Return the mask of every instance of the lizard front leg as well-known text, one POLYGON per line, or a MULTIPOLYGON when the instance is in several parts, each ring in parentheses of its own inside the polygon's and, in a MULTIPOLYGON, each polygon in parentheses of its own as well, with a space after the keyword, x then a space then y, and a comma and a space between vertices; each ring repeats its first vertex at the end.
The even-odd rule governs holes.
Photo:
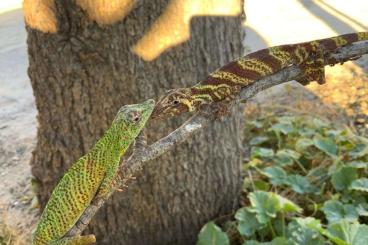
POLYGON ((115 191, 115 181, 117 177, 120 160, 120 158, 117 162, 117 163, 112 164, 107 167, 106 172, 104 178, 101 183, 96 195, 95 198, 106 198, 110 193, 111 192, 115 191))
POLYGON ((317 83, 319 84, 323 84, 326 82, 325 77, 325 58, 324 53, 322 49, 318 49, 317 51, 313 52, 309 58, 298 66, 300 68, 302 72, 302 76, 301 77, 296 80, 303 85, 306 85, 313 81, 319 82, 317 83))

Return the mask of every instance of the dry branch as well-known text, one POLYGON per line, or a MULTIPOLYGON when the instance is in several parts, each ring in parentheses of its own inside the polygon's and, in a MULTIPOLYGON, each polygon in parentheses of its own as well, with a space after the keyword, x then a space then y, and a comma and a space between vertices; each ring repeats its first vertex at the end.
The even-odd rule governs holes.
MULTIPOLYGON (((182 125, 167 136, 150 145, 144 144, 145 141, 144 136, 140 139, 144 142, 137 143, 132 155, 127 159, 123 159, 120 170, 120 178, 125 187, 127 182, 132 179, 136 172, 140 170, 145 163, 158 157, 169 150, 174 146, 184 141, 197 131, 202 129, 214 119, 199 113, 197 113, 182 125)), ((243 88, 240 94, 233 103, 239 103, 252 97, 259 92, 271 87, 297 78, 301 75, 301 71, 296 65, 292 65, 274 74, 261 79, 247 87, 243 88)), ((368 41, 364 41, 342 47, 338 49, 327 57, 327 65, 332 65, 359 58, 364 54, 368 54, 368 41)), ((95 214, 108 198, 104 199, 95 199, 82 215, 78 222, 76 224, 69 232, 66 236, 73 236, 80 235, 95 214)))

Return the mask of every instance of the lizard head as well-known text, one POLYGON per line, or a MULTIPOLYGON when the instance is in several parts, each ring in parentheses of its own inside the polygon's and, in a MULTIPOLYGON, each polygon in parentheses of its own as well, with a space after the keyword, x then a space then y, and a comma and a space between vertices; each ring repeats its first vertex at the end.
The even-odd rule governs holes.
POLYGON ((186 112, 194 110, 192 97, 190 88, 181 88, 177 89, 168 90, 167 93, 159 99, 152 114, 152 119, 159 119, 163 118, 170 117, 186 112))
POLYGON ((150 99, 140 104, 126 105, 120 108, 113 122, 113 126, 118 130, 118 132, 122 134, 123 138, 133 138, 137 137, 140 132, 144 127, 150 116, 153 110, 156 102, 152 99, 150 99))

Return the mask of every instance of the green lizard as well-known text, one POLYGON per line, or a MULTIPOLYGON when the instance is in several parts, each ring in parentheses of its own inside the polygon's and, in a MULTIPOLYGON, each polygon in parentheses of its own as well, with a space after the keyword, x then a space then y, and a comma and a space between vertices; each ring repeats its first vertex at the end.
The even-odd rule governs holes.
POLYGON ((153 110, 155 104, 154 100, 148 100, 141 104, 129 105, 123 106, 118 112, 111 126, 87 154, 83 156, 71 166, 55 188, 43 212, 33 238, 33 245, 61 245, 90 244, 95 242, 95 237, 92 235, 73 237, 64 237, 77 221, 94 198, 101 197, 105 197, 112 191, 118 187, 114 180, 117 174, 120 160, 129 146, 138 135, 145 125, 153 110))

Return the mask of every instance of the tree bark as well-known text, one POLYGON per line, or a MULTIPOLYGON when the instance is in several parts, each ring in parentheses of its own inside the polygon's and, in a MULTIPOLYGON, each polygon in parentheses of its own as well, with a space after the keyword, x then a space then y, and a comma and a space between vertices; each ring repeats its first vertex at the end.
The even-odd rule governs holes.
MULTIPOLYGON (((125 104, 137 103, 149 98, 157 96, 167 89, 191 85, 203 78, 212 71, 243 53, 242 45, 241 16, 231 17, 219 17, 201 16, 192 18, 190 39, 183 43, 167 50, 156 59, 150 62, 144 61, 131 51, 133 47, 165 9, 168 1, 160 0, 142 0, 123 20, 109 26, 101 26, 89 19, 87 14, 71 0, 55 1, 55 13, 58 24, 58 32, 54 34, 43 33, 28 27, 29 76, 31 80, 38 111, 38 139, 31 163, 33 174, 40 184, 38 197, 43 208, 53 188, 68 167, 82 155, 86 153, 109 125, 119 107, 125 104)), ((97 236, 98 244, 194 244, 199 229, 209 220, 219 216, 231 213, 237 205, 241 186, 240 168, 242 152, 239 135, 240 135, 241 113, 237 116, 227 119, 223 122, 213 122, 207 129, 187 142, 178 146, 171 152, 152 162, 142 170, 134 183, 123 193, 115 193, 105 206, 100 210, 89 227, 89 231, 97 236)), ((149 124, 149 139, 156 139, 178 126, 184 119, 180 118, 174 121, 149 124)))

